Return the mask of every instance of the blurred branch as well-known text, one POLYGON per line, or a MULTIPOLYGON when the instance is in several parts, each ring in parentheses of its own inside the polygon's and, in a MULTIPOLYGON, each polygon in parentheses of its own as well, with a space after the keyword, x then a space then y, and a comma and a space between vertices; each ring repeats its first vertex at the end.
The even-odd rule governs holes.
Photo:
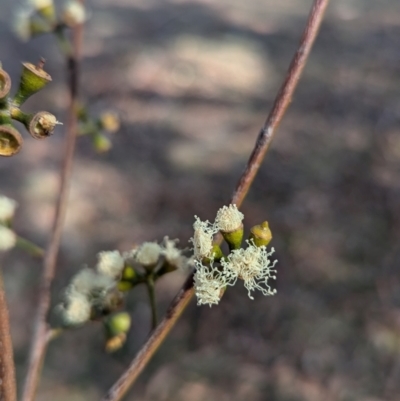
POLYGON ((17 401, 16 391, 15 370, 13 356, 13 351, 10 330, 9 317, 3 282, 1 272, 0 275, 0 401, 17 401))
MULTIPOLYGON (((262 161, 280 123, 291 101, 294 92, 307 60, 321 24, 329 0, 315 0, 309 15, 308 20, 297 50, 292 60, 284 81, 277 95, 273 106, 258 136, 256 143, 243 173, 232 196, 231 201, 239 207, 242 203, 261 165, 262 161)), ((101 401, 116 401, 121 400, 170 331, 194 295, 193 273, 187 280, 173 301, 163 319, 126 370, 104 397, 101 401)))
POLYGON ((73 47, 71 51, 67 56, 67 70, 69 91, 70 97, 67 118, 67 133, 65 141, 65 147, 63 164, 60 173, 60 185, 53 224, 52 232, 48 247, 45 256, 43 266, 43 271, 39 296, 39 302, 35 324, 33 339, 31 344, 27 375, 25 381, 22 397, 22 401, 34 401, 42 366, 48 343, 51 338, 50 329, 47 323, 47 316, 49 311, 51 298, 50 295, 51 285, 55 275, 57 258, 60 245, 62 229, 66 212, 74 152, 77 133, 77 118, 76 113, 79 84, 79 65, 82 43, 83 29, 82 25, 77 25, 73 30, 73 47))

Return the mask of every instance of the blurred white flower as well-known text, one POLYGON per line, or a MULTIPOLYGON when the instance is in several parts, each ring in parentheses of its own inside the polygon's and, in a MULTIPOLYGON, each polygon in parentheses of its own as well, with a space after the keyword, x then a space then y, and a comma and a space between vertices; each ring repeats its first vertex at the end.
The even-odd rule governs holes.
POLYGON ((5 196, 0 196, 0 220, 1 222, 5 222, 11 219, 14 215, 16 208, 18 205, 16 201, 5 196))
POLYGON ((186 272, 192 263, 192 260, 183 255, 182 254, 182 250, 176 247, 177 239, 171 241, 168 236, 165 236, 163 242, 163 248, 162 253, 169 264, 176 267, 179 271, 186 272))
POLYGON ((12 29, 19 38, 24 41, 28 41, 31 37, 32 33, 31 28, 31 20, 34 10, 31 5, 26 5, 20 6, 15 10, 12 20, 12 29))
POLYGON ((105 251, 98 253, 98 261, 96 267, 97 272, 106 276, 108 276, 114 279, 118 278, 121 274, 124 267, 124 260, 119 251, 115 250, 116 251, 105 251))
POLYGON ((91 304, 85 295, 75 291, 70 291, 66 296, 65 302, 57 307, 57 312, 59 313, 62 320, 63 324, 68 327, 79 326, 86 322, 90 319, 91 311, 91 304))
POLYGON ((0 226, 0 251, 6 251, 12 248, 16 245, 17 237, 15 233, 10 229, 4 226, 0 226))
POLYGON ((93 297, 104 296, 109 290, 115 286, 115 281, 110 277, 99 273, 89 268, 84 268, 77 273, 72 279, 71 282, 66 291, 67 295, 70 293, 80 293, 88 298, 93 297))
POLYGON ((134 259, 139 263, 144 266, 154 266, 158 262, 159 258, 163 251, 162 247, 156 242, 144 242, 136 251, 134 255, 134 259))
POLYGON ((67 26, 72 27, 81 24, 86 20, 87 16, 85 8, 83 4, 76 0, 69 0, 64 6, 62 14, 62 20, 67 26))

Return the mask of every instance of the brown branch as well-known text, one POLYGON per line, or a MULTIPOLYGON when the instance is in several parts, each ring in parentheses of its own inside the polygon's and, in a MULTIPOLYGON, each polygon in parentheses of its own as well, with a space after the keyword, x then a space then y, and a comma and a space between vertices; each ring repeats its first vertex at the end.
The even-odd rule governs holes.
POLYGON ((0 272, 0 401, 17 401, 16 390, 15 369, 9 321, 9 317, 5 293, 2 277, 0 272))
POLYGON ((33 401, 36 393, 40 377, 42 365, 50 338, 50 329, 47 322, 47 316, 50 308, 51 298, 51 285, 55 275, 57 259, 61 239, 61 235, 66 213, 74 152, 77 133, 77 118, 76 113, 79 84, 79 63, 81 51, 83 30, 82 26, 78 26, 73 29, 73 54, 67 55, 67 68, 69 92, 70 97, 67 117, 65 147, 63 164, 60 173, 60 185, 53 224, 51 237, 46 252, 43 265, 43 271, 39 296, 39 302, 35 324, 33 339, 31 344, 27 375, 25 381, 22 397, 22 401, 33 401))
MULTIPOLYGON (((278 126, 288 107, 316 37, 329 0, 315 0, 309 15, 306 26, 299 45, 290 65, 284 81, 275 99, 274 105, 259 134, 254 148, 243 173, 231 198, 231 202, 240 207, 258 171, 278 126)), ((165 338, 194 295, 193 282, 193 274, 187 280, 171 304, 165 316, 161 322, 124 373, 105 395, 102 401, 117 401, 121 400, 165 338)))

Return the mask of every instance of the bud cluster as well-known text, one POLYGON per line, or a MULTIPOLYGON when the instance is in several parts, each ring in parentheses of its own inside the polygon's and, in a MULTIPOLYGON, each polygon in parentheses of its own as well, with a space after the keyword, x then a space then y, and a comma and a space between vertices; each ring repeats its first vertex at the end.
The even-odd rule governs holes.
POLYGON ((53 0, 30 0, 18 9, 15 15, 13 23, 15 33, 23 40, 27 40, 37 35, 53 32, 59 34, 65 28, 71 28, 83 23, 87 18, 87 13, 82 3, 77 0, 70 0, 64 1, 61 11, 58 16, 53 0))
POLYGON ((84 135, 90 137, 94 148, 99 153, 103 153, 108 151, 112 146, 112 142, 109 134, 114 134, 120 129, 120 120, 118 114, 112 111, 104 111, 96 118, 92 118, 88 113, 87 108, 81 105, 78 108, 77 113, 79 124, 79 135, 83 136, 84 135))
POLYGON ((205 304, 212 305, 218 303, 227 287, 235 284, 238 279, 242 280, 250 298, 253 299, 251 292, 258 289, 265 295, 273 295, 277 292, 269 286, 269 279, 276 279, 274 267, 277 261, 271 261, 270 257, 274 251, 273 247, 269 253, 266 247, 272 238, 272 234, 266 221, 252 228, 249 239, 245 241, 247 247, 242 249, 243 233, 243 222, 244 215, 237 209, 236 205, 223 206, 217 213, 214 223, 207 221, 203 222, 195 215, 194 234, 190 240, 193 244, 195 270, 194 279, 194 284, 198 305, 205 304), (230 252, 226 257, 218 244, 214 242, 214 235, 220 231, 229 248, 230 252))
POLYGON ((52 134, 55 127, 59 123, 54 115, 46 111, 42 111, 37 113, 26 113, 21 110, 21 105, 31 96, 42 89, 51 81, 51 77, 43 69, 44 62, 42 59, 36 66, 30 63, 23 63, 23 71, 21 75, 18 90, 13 97, 8 96, 11 89, 11 79, 7 72, 2 69, 0 63, 0 156, 12 156, 19 152, 22 146, 23 140, 21 134, 14 126, 12 120, 18 121, 24 125, 28 131, 30 135, 36 139, 41 139, 46 138, 52 134))

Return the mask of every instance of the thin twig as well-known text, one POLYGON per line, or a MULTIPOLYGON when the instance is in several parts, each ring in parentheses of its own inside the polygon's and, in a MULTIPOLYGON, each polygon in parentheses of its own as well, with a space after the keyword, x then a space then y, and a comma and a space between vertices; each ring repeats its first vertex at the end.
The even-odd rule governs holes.
POLYGON ((18 235, 16 246, 24 250, 29 253, 33 256, 38 257, 43 257, 45 254, 45 250, 40 247, 31 241, 23 237, 19 236, 18 235))
MULTIPOLYGON (((316 37, 329 0, 315 0, 309 15, 306 26, 299 45, 290 65, 284 81, 275 99, 274 105, 260 132, 245 169, 231 198, 231 202, 240 207, 258 171, 278 126, 288 107, 316 37)), ((117 401, 121 400, 165 338, 194 295, 193 282, 193 274, 187 280, 171 304, 164 318, 126 370, 118 380, 110 389, 101 401, 117 401)))
POLYGON ((47 323, 47 316, 49 311, 51 298, 50 297, 51 284, 55 275, 57 257, 60 245, 62 230, 66 212, 74 152, 77 133, 77 118, 76 114, 78 90, 79 65, 82 43, 83 26, 78 26, 73 29, 73 53, 67 57, 67 66, 68 82, 70 97, 67 119, 67 131, 63 164, 60 174, 60 185, 53 224, 52 232, 45 256, 43 266, 43 271, 39 296, 39 302, 35 324, 33 339, 31 344, 27 375, 25 381, 22 397, 22 401, 33 401, 36 393, 42 366, 48 343, 51 340, 50 329, 47 323))
POLYGON ((151 329, 154 330, 157 326, 158 322, 158 318, 155 292, 155 288, 154 277, 150 274, 147 278, 146 284, 148 292, 150 304, 151 305, 152 323, 151 329))
POLYGON ((0 401, 17 401, 16 390, 15 369, 9 321, 9 317, 5 293, 1 271, 0 274, 0 401))

